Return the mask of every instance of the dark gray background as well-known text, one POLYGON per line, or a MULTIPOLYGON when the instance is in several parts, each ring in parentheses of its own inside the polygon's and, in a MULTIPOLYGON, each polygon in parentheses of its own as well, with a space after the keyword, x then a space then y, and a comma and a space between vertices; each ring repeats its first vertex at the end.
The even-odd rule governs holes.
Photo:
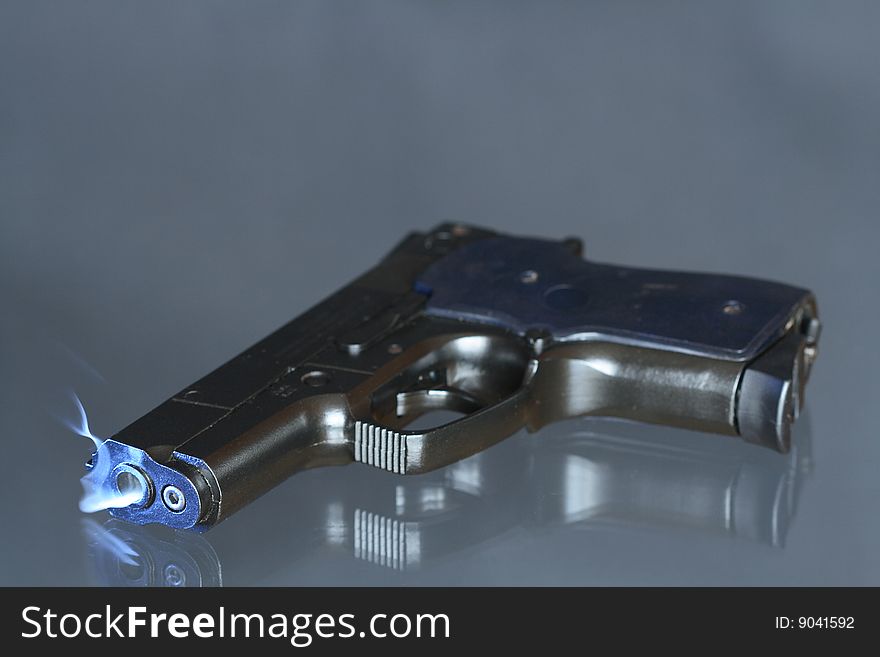
POLYGON ((877 223, 880 153, 880 7, 866 3, 756 2, 716 3, 194 2, 7 2, 0 3, 0 391, 3 467, 0 476, 0 584, 113 583, 147 576, 161 582, 167 561, 189 570, 187 583, 452 584, 880 584, 878 385, 877 223), (75 389, 87 405, 95 432, 107 436, 372 265, 404 233, 450 218, 517 233, 584 237, 590 258, 626 264, 749 274, 809 286, 817 295, 826 328, 793 455, 785 458, 726 438, 581 420, 515 438, 459 469, 410 483, 358 466, 300 475, 202 538, 102 526, 103 514, 84 524, 76 504, 88 443, 60 426, 53 416, 74 413, 64 390, 75 389), (404 572, 369 562, 369 549, 356 554, 354 516, 395 520, 407 536, 404 572), (433 513, 396 518, 398 495, 456 500, 433 513), (113 570, 113 536, 138 546, 141 572, 113 570))

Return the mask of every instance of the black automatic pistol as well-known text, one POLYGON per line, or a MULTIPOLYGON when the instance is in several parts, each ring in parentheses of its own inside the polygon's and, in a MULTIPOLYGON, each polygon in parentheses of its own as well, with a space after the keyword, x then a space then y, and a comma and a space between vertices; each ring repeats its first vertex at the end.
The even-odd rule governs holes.
POLYGON ((299 470, 356 462, 401 475, 424 473, 466 458, 525 428, 533 432, 556 420, 587 415, 609 416, 733 436, 786 453, 791 445, 791 425, 802 407, 805 385, 815 358, 820 327, 814 295, 802 288, 744 277, 640 269, 594 263, 581 258, 581 241, 511 237, 471 226, 444 224, 429 232, 411 233, 368 272, 106 440, 92 456, 86 480, 135 501, 110 513, 127 521, 203 529, 220 522, 299 470), (436 426, 416 428, 416 420, 435 410, 454 411, 459 417, 436 426))

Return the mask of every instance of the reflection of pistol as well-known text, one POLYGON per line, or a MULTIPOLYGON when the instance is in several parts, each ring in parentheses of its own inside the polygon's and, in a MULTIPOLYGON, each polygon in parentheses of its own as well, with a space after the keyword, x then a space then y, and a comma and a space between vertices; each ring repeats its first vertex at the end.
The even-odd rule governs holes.
MULTIPOLYGON (((314 553, 332 561, 324 566, 331 581, 352 576, 344 562, 353 558, 396 571, 414 571, 476 547, 520 528, 537 540, 531 549, 541 551, 542 534, 593 531, 598 538, 587 542, 587 551, 561 550, 580 559, 575 570, 579 582, 609 581, 609 556, 621 547, 615 535, 637 533, 638 544, 660 540, 712 541, 725 536, 783 548, 811 462, 809 423, 800 426, 789 458, 779 458, 770 451, 743 449, 671 429, 648 430, 635 424, 595 421, 588 424, 561 423, 542 430, 540 442, 520 435, 497 447, 421 477, 378 477, 367 469, 328 469, 318 477, 299 477, 262 505, 262 510, 205 536, 153 525, 141 527, 111 519, 99 524, 90 519, 83 520, 93 584, 108 586, 186 586, 247 585, 262 581, 294 585, 316 580, 314 553)), ((557 573, 571 570, 562 556, 553 563, 557 573)), ((570 535, 562 544, 578 541, 570 535)))
POLYGON ((553 421, 580 415, 604 415, 731 435, 783 451, 789 449, 791 423, 799 410, 820 331, 814 299, 807 290, 748 278, 633 269, 582 261, 579 242, 512 238, 461 225, 443 225, 431 232, 411 234, 372 270, 107 440, 93 457, 89 477, 101 476, 101 485, 139 498, 129 506, 111 510, 115 516, 138 523, 159 522, 179 528, 208 527, 224 519, 300 469, 357 461, 400 474, 422 473, 458 461, 509 436, 524 426, 533 431, 553 421), (436 427, 418 430, 411 426, 421 415, 438 409, 463 413, 463 417, 436 427))

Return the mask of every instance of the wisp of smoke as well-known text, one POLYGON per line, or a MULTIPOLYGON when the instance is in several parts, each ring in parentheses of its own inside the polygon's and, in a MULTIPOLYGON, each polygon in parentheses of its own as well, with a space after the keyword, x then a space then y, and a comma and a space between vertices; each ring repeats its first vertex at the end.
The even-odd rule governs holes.
POLYGON ((64 424, 76 434, 90 439, 95 444, 95 449, 92 459, 93 467, 81 480, 84 491, 83 495, 79 502, 79 509, 87 514, 111 508, 120 508, 128 506, 140 500, 143 495, 143 490, 134 490, 123 493, 116 489, 113 482, 108 475, 113 464, 104 446, 105 440, 93 434, 90 428, 86 411, 82 403, 76 394, 71 391, 70 396, 78 411, 78 418, 72 421, 63 420, 64 424))
POLYGON ((94 444, 97 451, 105 440, 94 435, 91 431, 89 426, 87 414, 82 403, 75 392, 71 391, 70 396, 77 408, 79 417, 75 420, 62 420, 66 426, 74 432, 83 437, 89 438, 94 444))

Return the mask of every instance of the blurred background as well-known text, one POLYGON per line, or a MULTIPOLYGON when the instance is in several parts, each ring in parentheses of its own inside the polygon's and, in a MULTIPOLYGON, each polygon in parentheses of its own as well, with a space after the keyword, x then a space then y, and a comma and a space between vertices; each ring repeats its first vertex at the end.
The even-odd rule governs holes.
POLYGON ((878 323, 877 207, 880 200, 880 6, 862 2, 613 3, 527 2, 7 2, 0 7, 0 429, 5 464, 0 479, 0 584, 488 584, 880 584, 880 443, 877 439, 878 352, 869 333, 878 323), (78 512, 79 478, 91 445, 57 421, 76 416, 69 390, 83 398, 95 434, 108 436, 370 267, 405 233, 446 220, 481 224, 501 231, 550 237, 582 236, 590 259, 631 265, 747 274, 812 288, 826 327, 792 454, 785 457, 725 438, 597 421, 569 422, 513 439, 474 459, 411 482, 358 466, 301 474, 202 537, 117 524, 78 512), (379 525, 396 530, 394 550, 369 542, 379 525))

